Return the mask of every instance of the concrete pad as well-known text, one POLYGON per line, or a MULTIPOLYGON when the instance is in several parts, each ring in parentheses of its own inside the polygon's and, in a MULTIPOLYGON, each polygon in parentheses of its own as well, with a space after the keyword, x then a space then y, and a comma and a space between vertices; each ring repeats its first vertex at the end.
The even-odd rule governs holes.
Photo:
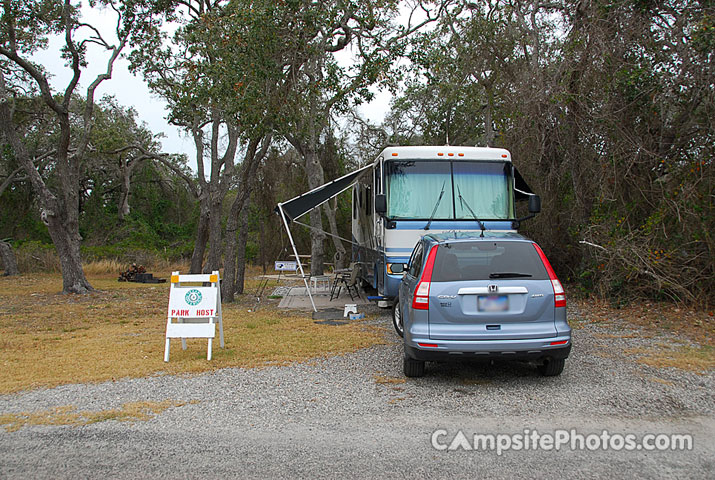
MULTIPOLYGON (((363 292, 360 298, 356 297, 352 301, 344 288, 340 296, 330 301, 330 292, 321 291, 313 292, 313 299, 318 310, 331 308, 343 310, 345 304, 358 304, 358 312, 361 305, 366 305, 370 304, 363 292)), ((312 310, 312 306, 306 288, 304 287, 292 287, 288 293, 282 298, 278 308, 306 310, 312 310)))

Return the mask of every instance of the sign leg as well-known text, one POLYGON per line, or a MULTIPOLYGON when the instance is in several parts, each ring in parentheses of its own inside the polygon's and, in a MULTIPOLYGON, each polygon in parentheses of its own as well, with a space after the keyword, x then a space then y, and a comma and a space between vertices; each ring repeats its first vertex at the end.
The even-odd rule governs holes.
POLYGON ((165 348, 164 361, 167 362, 169 361, 170 347, 170 338, 167 337, 165 343, 165 348))
POLYGON ((210 361, 212 357, 212 338, 209 338, 208 340, 207 359, 208 360, 210 361))
POLYGON ((224 337, 223 325, 222 318, 220 318, 219 321, 219 326, 220 342, 220 346, 221 348, 225 348, 224 337))

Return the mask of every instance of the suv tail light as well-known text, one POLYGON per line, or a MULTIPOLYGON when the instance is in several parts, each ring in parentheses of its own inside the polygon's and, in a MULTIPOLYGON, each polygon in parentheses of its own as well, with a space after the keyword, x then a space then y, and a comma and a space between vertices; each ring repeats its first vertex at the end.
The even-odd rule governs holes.
POLYGON ((546 269, 554 291, 554 307, 566 307, 566 301, 565 292, 562 286, 542 249, 534 242, 534 246, 541 259, 543 264, 546 269))
POLYGON ((436 255, 438 247, 435 245, 430 251, 421 277, 414 292, 412 305, 412 309, 429 310, 429 296, 430 284, 436 255))

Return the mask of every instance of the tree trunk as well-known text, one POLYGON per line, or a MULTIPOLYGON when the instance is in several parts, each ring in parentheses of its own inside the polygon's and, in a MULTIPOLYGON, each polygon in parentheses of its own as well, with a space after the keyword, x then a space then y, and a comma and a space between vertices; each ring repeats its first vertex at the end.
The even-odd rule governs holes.
POLYGON ((66 222, 53 215, 48 215, 48 229, 56 249, 60 262, 63 279, 63 293, 71 293, 84 294, 94 290, 86 279, 83 271, 80 252, 80 247, 81 237, 77 231, 76 224, 74 229, 72 222, 66 222))
POLYGON ((332 199, 333 204, 332 208, 330 205, 331 201, 329 201, 324 204, 326 215, 328 219, 332 241, 336 250, 336 255, 334 269, 341 269, 345 267, 345 263, 347 259, 347 253, 342 241, 338 238, 339 234, 336 221, 337 203, 337 196, 332 199))
POLYGON ((120 221, 124 221, 125 217, 129 215, 130 211, 129 197, 130 195, 131 180, 135 167, 141 162, 149 158, 149 156, 142 154, 140 157, 126 160, 120 155, 119 159, 120 163, 121 184, 120 185, 120 197, 118 205, 118 217, 120 221))
POLYGON ((4 270, 4 276, 19 275, 19 270, 17 264, 16 258, 12 249, 11 245, 9 243, 0 241, 0 257, 4 270))
POLYGON ((17 133, 13 124, 13 113, 9 103, 4 77, 0 70, 0 127, 13 148, 15 157, 25 170, 38 197, 45 216, 49 232, 60 260, 63 279, 63 293, 72 293, 83 294, 94 290, 86 279, 82 267, 80 252, 79 215, 79 160, 68 155, 70 138, 69 115, 66 109, 57 114, 62 128, 56 156, 57 174, 60 184, 60 195, 56 195, 49 189, 40 175, 17 133))
POLYGON ((494 96, 491 78, 488 80, 483 82, 487 99, 487 103, 485 107, 485 142, 487 147, 494 147, 495 139, 495 133, 493 127, 494 96))
POLYGON ((121 164, 120 169, 121 173, 120 196, 118 207, 118 217, 120 221, 124 221, 125 217, 130 214, 129 198, 130 184, 132 172, 131 166, 120 156, 120 162, 121 164))
POLYGON ((267 266, 266 264, 265 237, 265 227, 264 220, 260 217, 258 222, 259 226, 259 254, 261 267, 264 274, 266 273, 267 266))
POLYGON ((492 106, 487 104, 485 114, 485 142, 487 147, 494 147, 494 135, 492 115, 492 106))
POLYGON ((234 302, 236 274, 236 260, 238 248, 236 234, 240 220, 240 213, 245 209, 241 203, 241 196, 237 195, 233 202, 226 226, 226 245, 224 263, 224 269, 221 288, 222 302, 234 302))
POLYGON ((197 274, 202 272, 203 260, 204 254, 208 240, 209 222, 209 217, 208 208, 206 208, 202 205, 200 209, 200 214, 194 249, 192 255, 190 267, 190 273, 197 274))
POLYGON ((218 195, 216 191, 210 203, 209 223, 208 221, 209 231, 208 239, 209 245, 209 251, 206 263, 203 269, 205 274, 220 269, 223 238, 221 225, 222 217, 223 195, 218 195))
POLYGON ((247 228, 247 217, 251 193, 254 183, 257 170, 271 143, 272 135, 268 134, 264 138, 258 137, 252 139, 248 145, 241 168, 241 176, 238 190, 230 211, 226 226, 226 244, 224 262, 224 272, 222 288, 222 301, 227 302, 233 302, 235 293, 243 293, 243 282, 245 251, 247 228), (240 226, 241 231, 237 239, 236 233, 240 226), (263 144, 257 153, 258 146, 262 140, 263 144), (238 274, 236 268, 238 262, 238 274))
POLYGON ((240 218, 240 228, 238 237, 237 254, 237 267, 235 287, 235 292, 238 294, 243 294, 244 290, 244 286, 246 262, 246 250, 248 234, 248 224, 250 203, 246 202, 241 211, 240 218))
POLYGON ((248 232, 248 216, 250 204, 247 198, 243 203, 238 195, 235 202, 233 203, 231 213, 227 223, 226 256, 224 264, 224 276, 222 282, 222 302, 233 302, 235 298, 235 294, 242 294, 244 290, 245 264, 245 255, 248 232), (235 234, 238 229, 238 235, 235 234))
MULTIPOLYGON (((324 272, 324 244, 325 236, 322 232, 323 228, 321 213, 319 207, 310 211, 310 223, 313 228, 310 232, 311 244, 311 276, 322 275, 324 272)), ((306 163, 306 171, 308 179, 309 189, 313 189, 320 186, 324 183, 324 172, 318 156, 314 148, 310 148, 308 153, 305 155, 306 163)))

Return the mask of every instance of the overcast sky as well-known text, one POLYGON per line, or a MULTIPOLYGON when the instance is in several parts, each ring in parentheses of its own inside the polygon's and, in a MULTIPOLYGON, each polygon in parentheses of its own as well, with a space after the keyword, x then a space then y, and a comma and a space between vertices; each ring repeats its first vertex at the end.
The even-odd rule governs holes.
MULTIPOLYGON (((128 70, 128 61, 120 57, 115 63, 112 78, 102 83, 96 92, 96 100, 107 94, 115 96, 121 105, 134 108, 138 113, 139 122, 145 122, 153 133, 162 133, 166 136, 162 140, 163 151, 167 153, 186 153, 190 164, 195 170, 195 151, 192 140, 181 130, 167 123, 166 118, 166 102, 151 93, 141 76, 135 76, 128 70)), ((71 77, 71 71, 60 57, 60 49, 64 42, 62 37, 52 37, 48 49, 34 53, 32 60, 43 65, 53 75, 50 82, 55 91, 63 91, 71 77)), ((97 75, 105 70, 109 53, 95 45, 91 45, 88 51, 88 67, 82 70, 79 93, 84 95, 89 84, 97 75)), ((98 27, 109 43, 116 20, 114 12, 108 9, 91 8, 84 6, 82 21, 98 27)), ((389 109, 390 93, 380 92, 370 104, 359 106, 359 113, 374 123, 380 123, 389 109)), ((126 47, 123 53, 127 54, 131 49, 126 47)), ((351 58, 347 55, 343 58, 347 61, 351 58)))

